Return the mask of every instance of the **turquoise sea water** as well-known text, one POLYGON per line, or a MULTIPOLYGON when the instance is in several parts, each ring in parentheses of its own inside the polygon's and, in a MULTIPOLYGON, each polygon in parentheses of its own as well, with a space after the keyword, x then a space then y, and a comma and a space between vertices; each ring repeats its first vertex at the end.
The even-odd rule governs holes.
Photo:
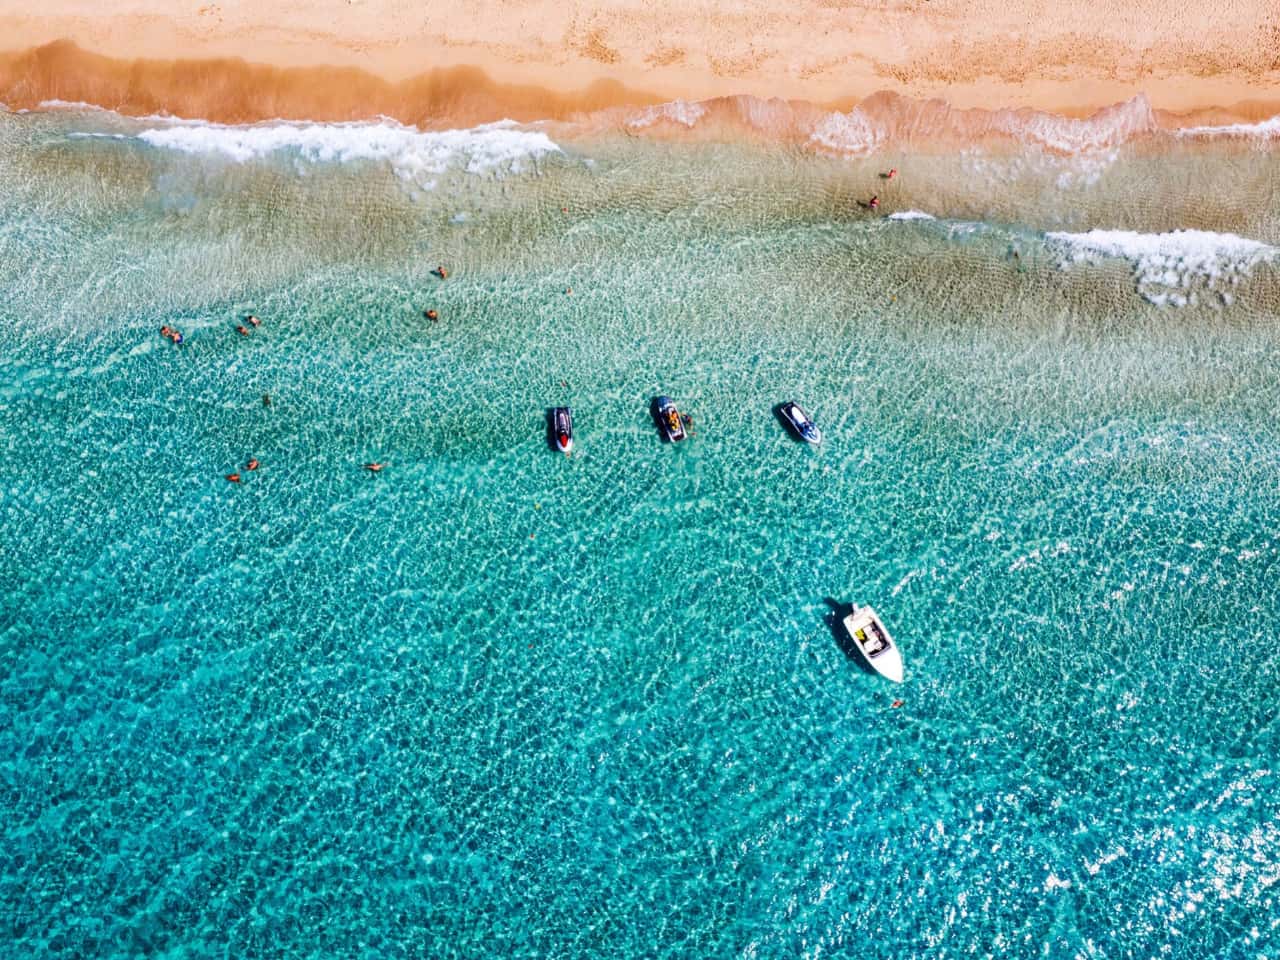
POLYGON ((1280 949, 1280 530, 1280 270, 1267 249, 1244 255, 1222 235, 1280 243, 1277 153, 1259 144, 1136 144, 1091 158, 933 153, 847 160, 783 148, 550 132, 559 149, 491 165, 472 149, 417 143, 389 158, 314 154, 295 144, 238 157, 137 139, 158 123, 66 111, 0 117, 0 824, 0 935, 10 956, 1275 957, 1280 949), (905 652, 907 683, 891 687, 848 659, 832 635, 826 598, 875 604, 905 652), (1177 228, 1205 231, 1196 253, 1161 260, 1100 254, 1046 233, 1127 229, 1132 249, 1177 228), (660 444, 646 406, 661 391, 694 415, 697 435, 680 447, 660 444), (805 404, 827 435, 817 450, 784 436, 769 408, 787 397, 805 404), (570 459, 548 449, 542 412, 556 403, 574 406, 578 446, 570 459), (885 214, 916 208, 938 219, 888 220, 856 205, 878 190, 885 214), (1215 179, 1236 189, 1212 210, 1192 198, 1215 179), (248 338, 233 329, 250 312, 264 321, 248 338), (186 335, 179 349, 157 334, 166 322, 186 335))

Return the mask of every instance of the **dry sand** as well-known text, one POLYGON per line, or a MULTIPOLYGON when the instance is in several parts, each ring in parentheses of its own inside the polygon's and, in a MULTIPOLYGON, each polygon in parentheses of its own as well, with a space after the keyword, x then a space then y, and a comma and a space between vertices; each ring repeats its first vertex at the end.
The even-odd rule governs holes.
POLYGON ((402 0, 228 0, 201 2, 43 0, 38 10, 1 0, 0 33, 9 52, 0 58, 0 101, 19 108, 52 98, 82 100, 131 111, 163 110, 218 119, 252 119, 275 116, 333 119, 384 113, 408 120, 449 115, 482 119, 497 112, 527 119, 616 104, 746 93, 846 106, 880 89, 918 98, 941 97, 958 106, 1035 107, 1076 116, 1144 91, 1155 107, 1180 112, 1217 105, 1254 120, 1280 103, 1280 4, 1275 0, 1108 0, 1084 4, 1038 0, 831 0, 680 2, 673 0, 586 5, 568 0, 460 0, 450 4, 402 0))

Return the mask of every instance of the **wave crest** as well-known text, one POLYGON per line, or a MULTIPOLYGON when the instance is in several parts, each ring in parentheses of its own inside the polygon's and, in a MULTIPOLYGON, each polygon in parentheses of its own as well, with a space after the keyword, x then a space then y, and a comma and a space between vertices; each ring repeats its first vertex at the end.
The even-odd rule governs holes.
POLYGON ((1259 139, 1265 140, 1280 137, 1280 115, 1255 123, 1240 123, 1217 125, 1205 125, 1182 128, 1175 132, 1179 137, 1203 138, 1232 137, 1259 139))
POLYGON ((1081 262, 1092 262, 1105 257, 1126 259, 1132 264, 1139 292, 1148 301, 1161 306, 1182 306, 1195 302, 1198 291, 1206 290, 1218 293, 1224 303, 1231 303, 1231 295, 1221 289, 1224 284, 1234 285, 1258 263, 1275 260, 1279 250, 1267 244, 1232 234, 1193 230, 1180 230, 1159 234, 1151 234, 1120 230, 1095 230, 1084 233, 1050 232, 1045 235, 1046 242, 1057 246, 1063 255, 1063 266, 1081 262))
POLYGON ((693 127, 707 112, 707 107, 701 102, 695 101, 675 100, 646 108, 643 112, 627 121, 627 126, 637 130, 664 121, 674 123, 687 127, 693 127))
POLYGON ((821 149, 846 155, 854 156, 870 154, 880 147, 887 137, 884 128, 858 107, 846 113, 837 113, 829 115, 814 129, 809 138, 810 143, 821 149))
POLYGON ((241 163, 285 153, 310 164, 386 161, 400 177, 428 187, 434 184, 422 180, 458 167, 472 174, 503 172, 519 173, 544 156, 560 152, 560 147, 543 132, 521 129, 508 120, 467 129, 424 131, 390 121, 338 123, 279 122, 239 126, 193 121, 171 121, 162 126, 145 129, 131 137, 153 147, 196 155, 214 156, 241 163))
POLYGON ((941 100, 916 101, 893 93, 877 93, 846 113, 828 114, 814 129, 809 140, 819 148, 848 155, 865 155, 889 142, 934 141, 968 144, 995 137, 1065 155, 1089 154, 1112 149, 1137 137, 1157 132, 1160 128, 1153 108, 1145 96, 1139 95, 1127 101, 1099 110, 1083 120, 1030 109, 1012 110, 956 109, 941 100))

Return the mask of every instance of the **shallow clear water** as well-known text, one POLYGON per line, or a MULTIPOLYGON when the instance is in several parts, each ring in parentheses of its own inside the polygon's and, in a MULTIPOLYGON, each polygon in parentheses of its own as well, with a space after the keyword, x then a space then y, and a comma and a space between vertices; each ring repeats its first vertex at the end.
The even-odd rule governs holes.
POLYGON ((1232 282, 1192 270, 1181 289, 1199 296, 1182 309, 1149 303, 1125 258, 1074 259, 1043 237, 1048 230, 1195 228, 1279 241, 1275 153, 1241 146, 1130 148, 1099 161, 941 155, 891 158, 903 172, 899 195, 874 180, 882 160, 842 161, 777 149, 592 136, 507 175, 449 167, 428 186, 378 161, 309 162, 287 152, 244 163, 69 133, 134 131, 112 115, 0 115, 0 510, 1 882, 7 942, 24 955, 551 956, 1272 956, 1280 941, 1278 534, 1280 519, 1280 270, 1256 262, 1232 282), (825 598, 876 604, 905 652, 908 682, 892 688, 848 659, 834 640, 825 598), (668 392, 696 418, 696 437, 680 447, 659 444, 646 402, 668 392), (818 450, 787 439, 769 409, 791 396, 808 406, 827 436, 818 450), (1240 202, 1213 213, 1170 199, 1227 169, 1240 202), (547 449, 543 410, 573 404, 578 446, 569 459, 547 449), (927 209, 938 221, 875 219, 855 201, 878 189, 890 210, 927 209), (233 328, 250 311, 265 321, 249 338, 233 328), (164 322, 185 332, 181 349, 157 335, 164 322))

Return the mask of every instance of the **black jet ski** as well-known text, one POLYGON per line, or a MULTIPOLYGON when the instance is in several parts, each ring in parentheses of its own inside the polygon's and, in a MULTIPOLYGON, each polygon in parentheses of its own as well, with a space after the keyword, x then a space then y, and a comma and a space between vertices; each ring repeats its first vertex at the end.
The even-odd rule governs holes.
POLYGON ((776 414, 789 428, 798 439, 811 444, 820 444, 822 440, 822 433, 807 412, 798 403, 789 400, 775 407, 776 414))

